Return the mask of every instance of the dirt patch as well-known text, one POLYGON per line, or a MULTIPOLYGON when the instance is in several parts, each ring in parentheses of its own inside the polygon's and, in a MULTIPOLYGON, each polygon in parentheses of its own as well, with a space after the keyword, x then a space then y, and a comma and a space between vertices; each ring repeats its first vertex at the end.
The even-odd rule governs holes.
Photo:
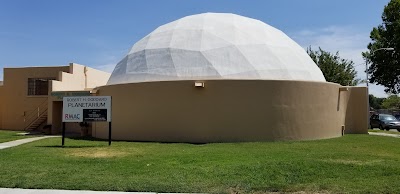
POLYGON ((382 160, 371 160, 367 161, 355 160, 337 159, 330 159, 326 160, 321 160, 324 162, 335 163, 342 164, 359 165, 374 165, 374 164, 382 162, 382 160))
MULTIPOLYGON (((277 192, 259 191, 254 191, 256 192, 251 192, 251 194, 330 194, 330 192, 326 191, 305 191, 287 192, 277 192)), ((231 194, 246 194, 249 192, 246 192, 240 189, 236 188, 230 188, 229 190, 228 188, 228 193, 231 194)))
POLYGON ((131 154, 130 152, 126 152, 112 149, 102 148, 83 148, 81 149, 75 149, 69 150, 67 151, 67 155, 77 157, 96 158, 104 158, 123 157, 131 154))

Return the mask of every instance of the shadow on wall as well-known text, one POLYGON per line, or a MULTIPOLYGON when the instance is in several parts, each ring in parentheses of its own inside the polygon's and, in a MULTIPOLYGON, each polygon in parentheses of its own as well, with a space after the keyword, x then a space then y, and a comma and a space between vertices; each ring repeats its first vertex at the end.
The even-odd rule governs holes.
POLYGON ((347 97, 347 102, 348 100, 347 106, 345 122, 345 133, 348 134, 368 134, 368 118, 369 120, 367 101, 367 88, 365 87, 346 87, 348 88, 347 97))

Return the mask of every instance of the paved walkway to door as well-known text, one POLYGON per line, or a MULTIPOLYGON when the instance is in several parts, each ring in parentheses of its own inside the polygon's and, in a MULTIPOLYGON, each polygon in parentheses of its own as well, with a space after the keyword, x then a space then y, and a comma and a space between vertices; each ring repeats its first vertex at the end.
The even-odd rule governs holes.
POLYGON ((39 140, 53 137, 61 137, 59 136, 42 136, 40 137, 36 137, 28 138, 17 140, 1 143, 0 144, 0 150, 3 149, 4 149, 17 146, 23 144, 39 140))

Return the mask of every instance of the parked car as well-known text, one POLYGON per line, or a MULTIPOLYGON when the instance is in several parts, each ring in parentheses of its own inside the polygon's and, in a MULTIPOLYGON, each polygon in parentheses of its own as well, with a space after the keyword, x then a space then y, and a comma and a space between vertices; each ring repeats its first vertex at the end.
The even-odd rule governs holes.
POLYGON ((375 114, 370 117, 370 125, 371 129, 376 128, 378 128, 382 130, 387 129, 385 130, 396 129, 400 132, 400 121, 393 116, 394 115, 384 114, 375 114))
POLYGON ((400 121, 400 115, 395 115, 396 119, 400 121))

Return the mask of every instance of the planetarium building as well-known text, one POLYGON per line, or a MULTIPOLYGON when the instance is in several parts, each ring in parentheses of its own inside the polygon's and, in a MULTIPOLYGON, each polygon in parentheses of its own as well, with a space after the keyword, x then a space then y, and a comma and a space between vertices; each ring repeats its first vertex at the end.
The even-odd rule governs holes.
MULTIPOLYGON (((338 137, 345 133, 365 133, 367 116, 365 87, 346 87, 333 83, 326 82, 322 72, 307 54, 305 50, 281 31, 258 20, 233 14, 213 13, 206 13, 185 17, 159 27, 133 45, 130 51, 116 66, 107 84, 96 89, 97 95, 112 96, 113 109, 112 124, 112 138, 118 140, 176 142, 191 142, 195 143, 214 142, 262 141, 289 140, 308 140, 338 137)), ((93 123, 92 135, 101 138, 108 138, 108 124, 93 123)))

